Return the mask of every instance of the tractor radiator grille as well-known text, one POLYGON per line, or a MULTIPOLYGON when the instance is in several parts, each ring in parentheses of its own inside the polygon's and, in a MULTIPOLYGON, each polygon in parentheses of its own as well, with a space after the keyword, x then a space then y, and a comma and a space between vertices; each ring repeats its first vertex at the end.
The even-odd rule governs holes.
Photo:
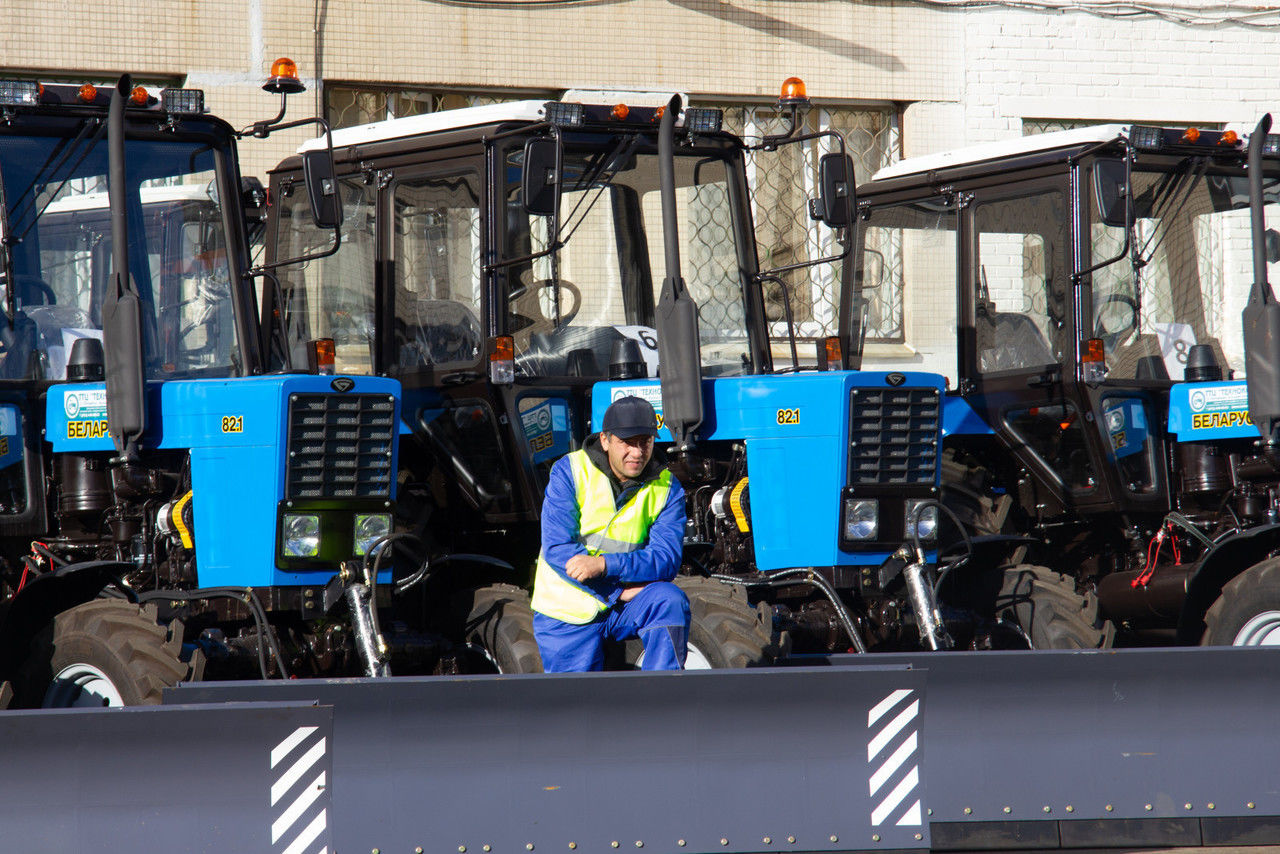
POLYGON ((851 395, 849 485, 934 485, 937 476, 940 420, 940 394, 936 389, 901 388, 897 389, 854 389, 851 395))
POLYGON ((291 394, 289 401, 288 449, 286 492, 287 498, 390 498, 393 473, 391 468, 394 431, 394 400, 386 395, 366 394, 291 394))

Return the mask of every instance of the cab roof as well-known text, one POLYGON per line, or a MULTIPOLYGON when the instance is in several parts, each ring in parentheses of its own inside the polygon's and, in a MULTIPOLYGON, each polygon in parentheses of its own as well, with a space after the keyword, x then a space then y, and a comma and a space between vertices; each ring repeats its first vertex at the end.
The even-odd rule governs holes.
POLYGON ((949 151, 909 158, 878 170, 871 179, 877 181, 936 171, 1018 156, 1107 142, 1121 137, 1127 138, 1130 125, 1107 124, 1039 134, 966 147, 949 151))
MULTIPOLYGON (((426 114, 386 120, 334 130, 331 135, 334 148, 355 146, 449 130, 510 122, 539 122, 545 117, 545 100, 525 100, 439 111, 426 114)), ((297 153, 325 148, 325 138, 321 136, 307 141, 298 147, 297 153)))

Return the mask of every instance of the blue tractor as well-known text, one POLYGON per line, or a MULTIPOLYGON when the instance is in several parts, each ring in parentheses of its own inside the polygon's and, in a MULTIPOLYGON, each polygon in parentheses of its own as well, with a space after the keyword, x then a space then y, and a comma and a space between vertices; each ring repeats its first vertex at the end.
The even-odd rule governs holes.
POLYGON ((1280 138, 1268 133, 1269 117, 1247 140, 1232 130, 1109 124, 1045 134, 906 160, 885 169, 860 187, 860 293, 902 286, 931 297, 945 328, 954 320, 958 335, 927 345, 955 380, 947 396, 944 491, 949 505, 979 537, 976 565, 1001 569, 998 611, 1020 625, 1036 648, 1166 644, 1255 645, 1280 643, 1280 459, 1275 451, 1280 329, 1267 276, 1280 258, 1280 233, 1265 226, 1280 200, 1280 138))
MULTIPOLYGON (((157 704, 165 687, 190 679, 385 672, 391 652, 378 624, 377 584, 390 578, 368 559, 390 532, 394 503, 400 387, 390 378, 334 376, 318 346, 318 370, 270 370, 264 357, 273 329, 258 323, 254 278, 271 283, 270 270, 250 268, 250 220, 265 198, 261 187, 239 175, 235 141, 246 133, 263 136, 280 126, 284 113, 241 134, 205 111, 200 90, 135 88, 127 75, 114 87, 43 85, 27 80, 0 81, 0 578, 0 707, 157 704)), ((340 205, 325 189, 325 152, 316 159, 316 217, 330 228, 340 222, 340 205)), ((266 88, 283 96, 300 88, 294 72, 282 66, 266 88)))
MULTIPOLYGON (((853 169, 839 136, 828 134, 809 211, 832 251, 770 268, 759 259, 747 173, 749 154, 765 169, 771 152, 818 137, 800 131, 795 80, 781 102, 784 130, 752 143, 724 129, 720 110, 690 107, 668 94, 570 92, 562 100, 497 103, 334 130, 337 177, 348 206, 361 212, 336 253, 310 266, 280 271, 279 312, 290 319, 288 347, 326 336, 335 339, 340 372, 396 377, 403 385, 400 523, 429 553, 436 601, 462 600, 469 638, 505 670, 537 669, 526 590, 538 547, 538 519, 548 471, 558 457, 581 446, 615 396, 635 393, 652 401, 666 421, 660 449, 689 495, 682 584, 693 604, 691 666, 731 667, 771 663, 791 650, 832 651, 989 645, 993 608, 977 598, 943 606, 937 601, 940 465, 944 379, 926 372, 858 371, 865 309, 852 301, 841 302, 836 336, 799 347, 785 273, 809 265, 842 264, 844 278, 852 279, 853 169)), ((284 258, 325 247, 329 240, 306 216, 305 157, 327 144, 319 137, 273 170, 267 257, 284 258)), ((637 644, 618 652, 617 667, 633 665, 641 652, 637 644)))

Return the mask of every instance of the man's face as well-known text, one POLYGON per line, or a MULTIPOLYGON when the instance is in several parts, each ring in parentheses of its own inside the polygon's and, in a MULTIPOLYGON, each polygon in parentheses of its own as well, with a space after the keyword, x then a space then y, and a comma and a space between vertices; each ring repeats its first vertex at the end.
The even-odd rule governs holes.
POLYGON ((647 465, 652 455, 654 446, 654 436, 642 435, 624 439, 602 432, 600 441, 603 449, 607 454, 612 472, 619 478, 628 480, 637 478, 647 465))

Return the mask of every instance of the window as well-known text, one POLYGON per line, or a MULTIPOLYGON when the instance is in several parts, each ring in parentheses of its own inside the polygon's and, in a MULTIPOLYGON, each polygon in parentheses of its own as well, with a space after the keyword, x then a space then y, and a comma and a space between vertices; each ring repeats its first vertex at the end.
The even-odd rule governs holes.
POLYGON ((928 370, 954 377, 957 370, 956 302, 957 262, 957 209, 950 199, 937 197, 889 207, 873 209, 859 227, 860 254, 858 272, 869 328, 882 330, 895 323, 901 328, 900 314, 905 283, 910 281, 917 294, 919 317, 914 325, 917 348, 922 356, 922 364, 912 369, 928 370), (896 307, 899 316, 896 322, 892 314, 896 307))
MULTIPOLYGON (((754 199, 753 214, 762 270, 839 254, 833 230, 809 218, 807 201, 817 196, 816 179, 818 157, 835 149, 835 142, 827 136, 812 141, 784 146, 773 152, 749 152, 747 177, 754 199)), ((765 291, 766 314, 774 338, 785 338, 787 299, 799 338, 816 339, 837 333, 841 273, 838 264, 825 264, 784 274, 785 288, 769 283, 765 291)), ((812 109, 803 118, 802 133, 835 130, 844 135, 847 152, 853 157, 857 181, 867 181, 875 171, 899 160, 899 125, 897 112, 890 108, 869 106, 812 109)), ((725 129, 744 135, 749 145, 768 134, 785 133, 787 123, 773 107, 739 105, 726 108, 725 129)), ((904 338, 902 290, 877 291, 869 308, 868 340, 901 342, 904 338)))
POLYGON ((480 200, 477 177, 469 173, 411 178, 396 184, 393 195, 394 215, 395 305, 398 362, 402 370, 453 364, 475 364, 484 344, 480 268, 480 200))
POLYGON ((1064 195, 1056 190, 1017 198, 979 204, 974 211, 974 226, 977 238, 977 267, 974 278, 974 293, 977 369, 985 374, 1036 369, 1057 362, 1072 351, 1067 335, 1067 284, 1066 227, 1068 220, 1064 195))
MULTIPOLYGON (((278 268, 285 296, 286 320, 295 365, 307 366, 304 343, 319 338, 332 338, 335 343, 335 368, 338 373, 370 374, 374 371, 375 323, 374 279, 376 188, 355 175, 339 179, 343 211, 340 252, 329 256, 278 268)), ((280 204, 277 257, 282 260, 323 252, 332 244, 333 231, 316 228, 302 182, 289 185, 280 204)))

